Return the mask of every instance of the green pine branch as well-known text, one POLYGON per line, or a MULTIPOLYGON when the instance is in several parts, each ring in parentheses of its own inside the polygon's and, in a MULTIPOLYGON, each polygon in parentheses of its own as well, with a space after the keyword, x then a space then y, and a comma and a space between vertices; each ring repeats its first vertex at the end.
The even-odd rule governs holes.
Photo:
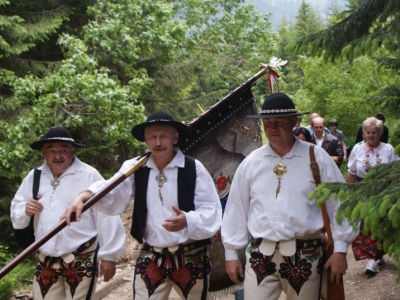
POLYGON ((322 55, 326 58, 334 59, 340 57, 343 53, 349 58, 364 54, 368 51, 372 51, 382 45, 388 46, 392 49, 396 47, 399 35, 399 21, 400 7, 397 0, 370 0, 360 6, 358 10, 349 15, 339 22, 320 32, 310 35, 294 44, 290 47, 295 53, 306 53, 310 51, 313 55, 322 55))
POLYGON ((341 205, 338 211, 337 220, 340 224, 346 218, 354 227, 360 222, 364 223, 363 231, 366 233, 371 232, 373 238, 378 239, 378 247, 386 252, 400 263, 400 200, 399 196, 400 192, 400 161, 396 161, 388 164, 384 164, 371 169, 363 181, 349 184, 347 183, 326 183, 322 184, 314 191, 309 195, 309 199, 317 199, 319 205, 328 198, 331 193, 335 194, 335 199, 341 201, 341 205))

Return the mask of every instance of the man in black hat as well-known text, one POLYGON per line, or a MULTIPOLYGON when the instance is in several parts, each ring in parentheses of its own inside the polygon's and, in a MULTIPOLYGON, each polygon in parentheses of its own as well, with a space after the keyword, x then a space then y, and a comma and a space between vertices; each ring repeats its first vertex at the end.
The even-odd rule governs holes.
MULTIPOLYGON (((317 187, 310 167, 310 147, 314 147, 315 157, 320 169, 322 182, 344 182, 343 177, 330 156, 320 147, 299 140, 292 134, 298 113, 291 99, 283 93, 273 93, 266 98, 259 115, 253 115, 248 117, 261 119, 268 143, 253 152, 242 161, 234 176, 223 219, 221 233, 225 250, 226 270, 232 281, 239 283, 244 276, 245 299, 278 299, 283 291, 289 299, 319 299, 320 277, 322 266, 321 230, 324 226, 321 210, 317 205, 316 200, 308 201, 308 194, 317 187), (238 259, 239 250, 247 247, 245 273, 238 259)), ((336 213, 339 203, 331 197, 326 203, 332 226, 334 242, 334 253, 325 264, 325 268, 331 268, 331 280, 338 283, 347 268, 346 255, 348 246, 357 235, 345 220, 340 226, 336 222, 336 213)))
MULTIPOLYGON (((64 229, 56 234, 52 238, 39 248, 36 264, 35 277, 33 284, 34 299, 90 299, 94 294, 98 272, 107 282, 115 275, 115 263, 118 257, 124 254, 125 248, 125 235, 123 225, 119 216, 108 216, 91 208, 83 217, 80 223, 64 229), (101 259, 99 273, 97 262, 101 259)), ((43 138, 31 144, 31 148, 42 152, 45 162, 42 166, 30 171, 23 181, 11 203, 11 217, 14 228, 19 229, 26 228, 33 216, 35 238, 40 239, 59 223, 59 218, 66 210, 71 200, 89 185, 103 178, 97 170, 79 160, 74 153, 75 149, 85 146, 75 142, 68 130, 62 127, 57 127, 49 130, 43 138), (33 185, 37 186, 37 194, 32 195, 33 185)))
MULTIPOLYGON (((125 180, 95 205, 101 210, 110 214, 120 214, 126 209, 132 197, 135 198, 131 234, 142 245, 135 268, 133 293, 135 299, 167 299, 173 286, 182 299, 208 299, 208 282, 211 268, 208 257, 207 245, 210 239, 220 228, 222 216, 221 204, 213 181, 208 172, 199 161, 184 155, 181 150, 175 146, 180 138, 187 136, 190 132, 189 128, 182 123, 176 121, 166 112, 158 111, 150 115, 145 122, 133 127, 132 134, 136 139, 145 143, 151 154, 146 165, 125 180)), ((76 198, 66 213, 67 220, 69 224, 71 213, 76 213, 76 220, 80 219, 83 203, 105 186, 110 181, 103 181, 91 185, 88 190, 76 198)), ((125 162, 118 173, 113 177, 117 177, 128 168, 137 162, 137 158, 125 162)))

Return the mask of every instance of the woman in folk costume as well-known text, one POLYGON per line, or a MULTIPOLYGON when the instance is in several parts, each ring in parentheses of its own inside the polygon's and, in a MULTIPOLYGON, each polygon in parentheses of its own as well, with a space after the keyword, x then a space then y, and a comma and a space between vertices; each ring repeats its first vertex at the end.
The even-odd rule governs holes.
MULTIPOLYGON (((383 122, 374 117, 370 117, 363 122, 362 127, 365 143, 357 144, 353 149, 350 155, 348 163, 348 173, 349 173, 347 181, 350 183, 363 180, 370 169, 380 164, 394 162, 392 161, 398 160, 398 156, 394 154, 394 149, 392 145, 381 142, 380 138, 383 131, 383 122)), ((373 276, 379 272, 378 265, 384 264, 386 262, 383 251, 378 249, 376 240, 371 239, 371 234, 363 235, 361 226, 360 234, 352 244, 354 255, 356 260, 368 259, 365 270, 365 274, 373 276)))

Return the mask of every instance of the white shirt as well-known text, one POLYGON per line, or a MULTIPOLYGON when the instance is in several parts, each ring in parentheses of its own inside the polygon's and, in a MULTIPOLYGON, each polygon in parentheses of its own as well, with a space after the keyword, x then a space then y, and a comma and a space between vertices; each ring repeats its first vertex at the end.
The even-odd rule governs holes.
MULTIPOLYGON (((291 151, 282 158, 272 150, 269 144, 265 145, 254 151, 240 164, 234 176, 223 219, 221 232, 227 260, 234 260, 238 259, 237 251, 246 247, 249 241, 250 237, 267 239, 275 242, 297 238, 319 231, 324 225, 321 209, 317 207, 316 200, 308 200, 308 194, 316 188, 310 165, 309 150, 310 144, 297 139, 291 151), (272 169, 280 162, 286 166, 287 171, 282 177, 280 191, 276 197, 278 182, 277 176, 272 169)), ((333 227, 334 251, 346 253, 348 246, 357 235, 345 220, 340 227, 336 222, 335 213, 339 206, 339 202, 334 200, 332 196, 326 203, 327 211, 333 227)), ((320 146, 315 146, 315 156, 319 167, 322 182, 344 182, 344 179, 331 157, 320 146)))
MULTIPOLYGON (((148 186, 147 191, 147 214, 146 225, 144 233, 144 238, 147 243, 156 247, 167 247, 183 243, 190 239, 195 240, 200 240, 212 237, 219 229, 221 225, 222 214, 222 210, 218 194, 213 181, 210 175, 203 165, 197 160, 195 161, 197 177, 196 178, 196 186, 194 199, 195 211, 185 212, 188 226, 184 229, 177 232, 168 232, 162 225, 165 219, 176 216, 176 213, 172 210, 172 206, 178 207, 177 190, 177 183, 178 167, 183 167, 185 158, 183 153, 175 147, 176 155, 172 161, 165 167, 163 171, 167 179, 161 190, 164 202, 164 206, 161 202, 158 194, 159 190, 155 177, 159 172, 153 161, 151 155, 147 164, 150 169, 148 186)), ((108 214, 118 214, 124 211, 135 193, 134 174, 126 179, 96 204, 97 208, 108 214)), ((88 188, 92 193, 96 193, 111 181, 118 177, 127 169, 137 162, 137 158, 135 158, 124 162, 120 170, 110 180, 94 183, 88 188)))
POLYGON ((324 132, 320 138, 318 138, 314 133, 314 138, 317 145, 322 147, 322 146, 324 139, 325 134, 324 132))
MULTIPOLYGON (((81 245, 91 239, 93 236, 98 235, 100 247, 99 253, 99 257, 106 260, 114 261, 125 252, 125 233, 122 222, 119 216, 108 216, 96 210, 92 207, 83 213, 80 222, 75 222, 64 228, 42 246, 38 250, 45 255, 49 256, 58 257, 66 253, 70 253, 76 250, 81 245)), ((44 236, 60 222, 60 217, 66 210, 71 202, 81 191, 85 189, 94 182, 103 179, 97 170, 81 161, 76 156, 71 166, 59 177, 60 183, 58 187, 54 190, 50 183, 53 178, 52 172, 46 163, 38 168, 42 170, 38 195, 42 196, 39 202, 43 204, 43 211, 35 216, 34 220, 35 236, 36 240, 44 236)), ((32 199, 33 171, 32 169, 24 179, 15 196, 11 203, 11 217, 14 228, 21 229, 28 226, 30 219, 25 212, 27 199, 32 199)))
POLYGON ((351 152, 348 162, 348 170, 349 174, 356 176, 360 178, 364 178, 370 169, 380 164, 392 162, 399 159, 397 155, 394 154, 394 149, 392 145, 381 142, 379 146, 375 148, 369 148, 366 143, 356 144, 351 152))

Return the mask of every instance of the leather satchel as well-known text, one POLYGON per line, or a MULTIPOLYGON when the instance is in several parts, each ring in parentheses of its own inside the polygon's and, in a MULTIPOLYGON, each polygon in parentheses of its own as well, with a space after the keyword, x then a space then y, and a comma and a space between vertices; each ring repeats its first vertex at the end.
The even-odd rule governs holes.
MULTIPOLYGON (((320 300, 344 300, 345 298, 343 276, 341 278, 339 284, 330 281, 330 269, 327 270, 323 267, 323 272, 321 280, 320 293, 320 300)), ((321 209, 324 221, 324 229, 321 231, 326 233, 328 240, 327 244, 324 250, 324 264, 333 253, 333 244, 332 233, 330 225, 330 221, 325 204, 326 203, 322 203, 321 209)), ((316 187, 321 183, 320 173, 318 165, 315 159, 314 149, 314 145, 310 145, 310 164, 316 187)))

